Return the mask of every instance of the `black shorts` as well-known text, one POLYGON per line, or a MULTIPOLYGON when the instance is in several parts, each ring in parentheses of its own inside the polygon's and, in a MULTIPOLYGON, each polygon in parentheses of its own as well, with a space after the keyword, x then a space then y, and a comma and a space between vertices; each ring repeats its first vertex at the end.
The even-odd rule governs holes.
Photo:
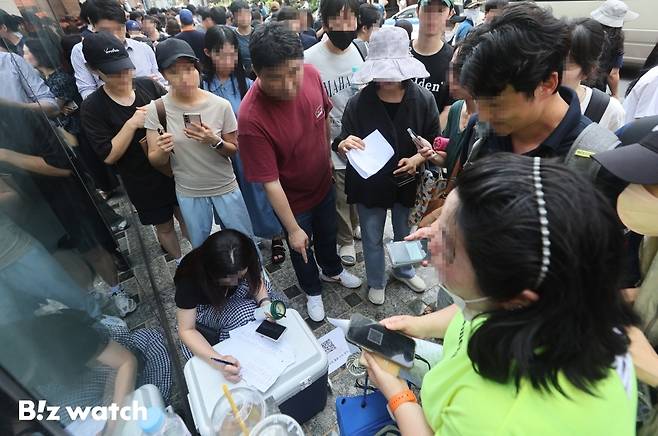
POLYGON ((146 210, 137 210, 138 215, 141 225, 156 225, 163 224, 171 220, 174 214, 174 208, 178 207, 178 203, 173 203, 159 208, 146 210))

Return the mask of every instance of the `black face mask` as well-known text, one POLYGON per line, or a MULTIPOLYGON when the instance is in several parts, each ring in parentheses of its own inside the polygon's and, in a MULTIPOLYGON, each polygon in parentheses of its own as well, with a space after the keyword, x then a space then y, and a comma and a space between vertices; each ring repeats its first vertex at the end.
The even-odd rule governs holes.
POLYGON ((329 39, 332 43, 336 47, 341 50, 347 49, 357 35, 357 31, 328 31, 327 34, 329 39))

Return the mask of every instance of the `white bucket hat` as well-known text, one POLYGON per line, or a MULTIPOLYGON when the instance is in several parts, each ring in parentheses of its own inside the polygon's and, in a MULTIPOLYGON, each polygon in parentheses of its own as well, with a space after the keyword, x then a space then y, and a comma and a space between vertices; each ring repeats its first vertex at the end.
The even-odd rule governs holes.
POLYGON ((617 28, 621 28, 626 21, 631 21, 638 18, 639 14, 630 10, 624 2, 620 0, 606 0, 602 5, 591 13, 591 17, 600 23, 607 26, 617 28))
POLYGON ((354 76, 355 83, 363 84, 376 80, 395 82, 401 82, 408 79, 429 77, 430 75, 423 64, 412 56, 410 52, 410 42, 408 34, 402 27, 384 26, 372 35, 369 44, 368 56, 365 62, 354 76))

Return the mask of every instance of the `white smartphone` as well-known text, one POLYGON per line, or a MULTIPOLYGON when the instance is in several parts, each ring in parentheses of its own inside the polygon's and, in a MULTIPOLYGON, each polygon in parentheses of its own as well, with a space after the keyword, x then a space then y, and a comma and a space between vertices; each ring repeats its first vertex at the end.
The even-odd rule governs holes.
POLYGON ((201 114, 199 113, 184 113, 183 116, 184 124, 185 128, 189 128, 192 123, 199 125, 201 125, 201 114))
POLYGON ((429 239, 419 239, 421 240, 391 242, 385 245, 393 267, 397 267, 402 266, 418 264, 426 260, 430 260, 430 252, 428 247, 429 239))

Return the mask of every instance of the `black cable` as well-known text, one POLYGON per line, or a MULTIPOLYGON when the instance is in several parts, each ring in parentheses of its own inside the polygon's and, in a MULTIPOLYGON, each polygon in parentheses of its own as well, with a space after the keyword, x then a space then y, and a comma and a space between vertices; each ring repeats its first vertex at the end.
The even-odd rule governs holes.
POLYGON ((417 354, 416 355, 415 353, 414 358, 419 360, 427 364, 428 368, 428 370, 431 370, 431 366, 429 362, 425 359, 417 354))

